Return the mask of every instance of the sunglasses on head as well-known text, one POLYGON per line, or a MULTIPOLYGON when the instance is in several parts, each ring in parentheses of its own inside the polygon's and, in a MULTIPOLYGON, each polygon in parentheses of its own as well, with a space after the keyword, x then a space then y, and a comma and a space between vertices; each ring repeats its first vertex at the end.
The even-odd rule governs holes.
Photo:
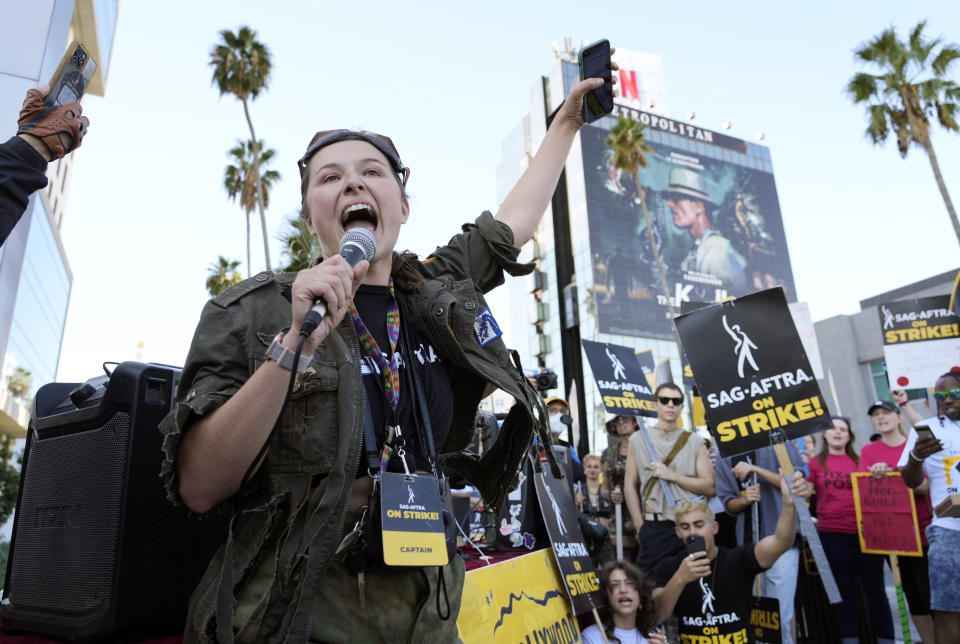
POLYGON ((409 168, 404 167, 400 159, 398 152, 390 137, 372 132, 343 129, 318 131, 311 141, 304 155, 297 163, 302 178, 312 157, 322 148, 344 140, 360 140, 369 143, 381 152, 387 159, 392 169, 400 177, 401 183, 405 186, 410 173, 409 168))
POLYGON ((954 400, 960 400, 960 388, 956 388, 954 389, 942 392, 933 392, 934 398, 939 402, 946 400, 948 396, 954 400))
POLYGON ((658 396, 659 403, 665 406, 672 402, 675 406, 681 406, 683 403, 683 397, 678 397, 658 396))

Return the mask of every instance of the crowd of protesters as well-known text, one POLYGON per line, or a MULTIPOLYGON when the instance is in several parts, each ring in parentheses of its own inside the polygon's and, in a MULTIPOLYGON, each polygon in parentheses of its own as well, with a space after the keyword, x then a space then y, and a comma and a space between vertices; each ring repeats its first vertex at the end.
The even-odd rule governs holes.
MULTIPOLYGON (((600 518, 610 534, 601 559, 601 587, 611 609, 616 609, 621 585, 640 593, 639 605, 644 607, 646 587, 657 608, 655 620, 636 618, 649 634, 654 626, 676 617, 665 637, 679 633, 681 641, 696 641, 706 618, 715 626, 735 621, 717 614, 748 615, 751 593, 779 600, 781 641, 787 644, 798 641, 794 608, 804 540, 792 510, 796 497, 808 504, 842 601, 832 607, 833 631, 844 644, 861 641, 862 634, 870 631, 879 643, 894 642, 893 612, 885 588, 885 556, 863 552, 857 530, 852 474, 862 471, 880 477, 899 470, 913 493, 923 556, 900 556, 898 561, 909 617, 922 642, 951 642, 960 636, 960 585, 954 572, 960 567, 960 519, 937 517, 932 508, 947 500, 949 476, 960 477, 960 374, 947 373, 936 382, 933 395, 937 415, 927 419, 902 391, 891 391, 889 400, 875 400, 859 417, 832 417, 832 429, 785 444, 795 474, 784 476, 772 447, 730 459, 719 458, 698 434, 678 426, 686 395, 676 384, 661 384, 654 393, 655 421, 638 423, 635 416, 615 416, 607 422, 608 448, 583 458, 588 484, 582 511, 600 518), (691 554, 684 542, 689 535, 703 535, 706 545, 702 554, 691 554), (928 424, 934 436, 919 438, 912 427, 928 424), (623 544, 623 561, 610 561, 619 538, 623 544), (619 530, 613 518, 619 504, 627 507, 619 530), (857 431, 870 438, 859 451, 855 448, 857 431), (718 525, 728 522, 731 527, 728 538, 718 525)), ((598 641, 600 630, 620 638, 626 620, 622 616, 599 626, 584 641, 598 641)), ((723 633, 739 633, 741 624, 721 627, 723 633)))

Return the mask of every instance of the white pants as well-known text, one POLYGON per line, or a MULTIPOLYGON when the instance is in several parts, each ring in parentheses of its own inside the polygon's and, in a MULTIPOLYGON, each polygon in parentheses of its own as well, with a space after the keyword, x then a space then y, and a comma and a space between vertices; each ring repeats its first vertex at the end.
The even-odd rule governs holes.
POLYGON ((771 568, 761 574, 761 595, 768 597, 774 597, 778 599, 780 606, 780 617, 782 644, 793 644, 791 622, 794 618, 794 605, 799 566, 799 551, 798 547, 793 547, 778 558, 771 568))

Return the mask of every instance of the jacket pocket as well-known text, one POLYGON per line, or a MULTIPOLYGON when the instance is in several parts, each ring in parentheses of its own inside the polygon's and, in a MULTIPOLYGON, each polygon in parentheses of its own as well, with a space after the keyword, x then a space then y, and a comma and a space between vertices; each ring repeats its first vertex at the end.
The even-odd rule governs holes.
MULTIPOLYGON (((309 368, 297 377, 284 409, 280 425, 272 439, 267 458, 274 472, 328 474, 335 460, 339 418, 337 412, 338 370, 335 362, 323 360, 320 346, 309 368)), ((273 337, 258 333, 258 338, 265 347, 273 337)), ((289 379, 289 373, 284 372, 285 377, 289 379)), ((255 362, 263 362, 261 357, 255 362)))

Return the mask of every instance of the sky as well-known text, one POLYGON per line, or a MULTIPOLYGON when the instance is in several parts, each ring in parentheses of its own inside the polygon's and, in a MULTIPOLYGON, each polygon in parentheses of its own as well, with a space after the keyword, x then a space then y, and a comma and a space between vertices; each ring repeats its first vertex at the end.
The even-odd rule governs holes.
MULTIPOLYGON (((728 120, 731 135, 752 140, 761 130, 770 149, 799 300, 809 302, 813 320, 857 312, 861 299, 958 267, 960 252, 925 154, 916 148, 902 161, 891 143, 875 147, 864 137, 865 111, 848 100, 843 88, 858 68, 851 53, 856 46, 892 24, 902 35, 919 20, 928 19, 928 34, 960 42, 960 5, 954 2, 826 3, 650 3, 500 2, 470 3, 182 1, 148 2, 121 1, 105 97, 88 96, 83 108, 93 124, 77 155, 62 233, 74 280, 58 375, 60 381, 83 381, 98 374, 102 361, 138 360, 182 365, 207 292, 204 285, 209 265, 220 255, 243 261, 245 254, 244 211, 227 197, 222 184, 228 149, 249 135, 240 102, 212 86, 209 55, 221 29, 250 25, 273 54, 273 72, 268 89, 250 105, 256 133, 276 154, 272 168, 283 174, 272 193, 267 214, 272 263, 279 263, 280 244, 273 238, 300 203, 297 161, 315 131, 343 127, 368 129, 390 135, 410 169, 411 217, 397 245, 426 255, 486 209, 497 211, 496 172, 502 142, 523 116, 529 88, 554 65, 551 43, 607 38, 617 47, 662 55, 669 116, 680 119, 693 110, 696 124, 716 131, 728 120)), ((947 185, 960 200, 960 135, 934 131, 933 141, 947 185)), ((254 217, 253 274, 264 268, 263 246, 254 217)), ((510 310, 505 286, 489 298, 494 312, 510 310)))

